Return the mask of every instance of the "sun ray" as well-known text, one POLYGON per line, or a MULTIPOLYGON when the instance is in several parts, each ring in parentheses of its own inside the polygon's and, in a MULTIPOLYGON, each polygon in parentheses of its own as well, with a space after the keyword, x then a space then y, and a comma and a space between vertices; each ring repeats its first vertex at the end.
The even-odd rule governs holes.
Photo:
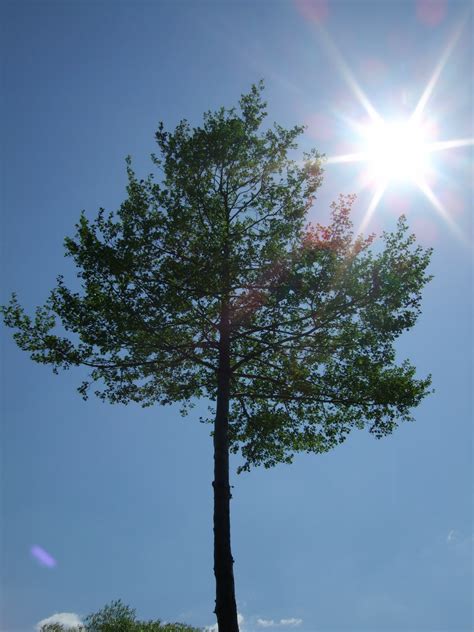
POLYGON ((349 163, 352 162, 363 162, 367 161, 369 157, 366 152, 360 152, 354 153, 341 155, 331 156, 325 159, 325 163, 328 164, 349 163))
POLYGON ((451 230, 462 242, 466 243, 466 239, 465 237, 459 228, 430 187, 425 181, 420 179, 417 182, 419 188, 430 202, 435 210, 446 223, 451 230))
POLYGON ((362 89, 357 82, 353 74, 348 65, 325 29, 319 24, 318 29, 322 42, 327 53, 361 105, 362 105, 373 122, 379 122, 382 120, 380 115, 376 110, 362 89))
POLYGON ((379 186, 374 193, 364 216, 358 230, 359 233, 363 232, 368 224, 376 209, 388 185, 387 181, 383 181, 379 186))
POLYGON ((465 20, 458 24, 452 35, 431 76, 411 116, 412 121, 417 122, 420 120, 428 101, 431 96, 448 59, 458 40, 464 26, 465 20))
POLYGON ((434 152, 461 147, 469 146, 474 145, 474 138, 466 138, 464 139, 454 139, 445 141, 441 141, 430 143, 425 146, 425 150, 429 152, 434 152))

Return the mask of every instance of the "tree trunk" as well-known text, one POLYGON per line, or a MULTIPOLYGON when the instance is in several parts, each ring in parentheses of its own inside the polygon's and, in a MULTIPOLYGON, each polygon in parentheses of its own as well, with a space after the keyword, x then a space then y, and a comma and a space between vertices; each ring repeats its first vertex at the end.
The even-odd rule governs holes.
POLYGON ((219 632, 239 632, 233 571, 233 560, 231 551, 230 528, 230 500, 231 496, 229 481, 229 448, 228 433, 230 389, 230 360, 228 310, 224 305, 221 316, 221 328, 218 375, 218 386, 214 432, 214 480, 213 484, 214 494, 214 572, 216 580, 216 603, 215 612, 217 619, 219 632))

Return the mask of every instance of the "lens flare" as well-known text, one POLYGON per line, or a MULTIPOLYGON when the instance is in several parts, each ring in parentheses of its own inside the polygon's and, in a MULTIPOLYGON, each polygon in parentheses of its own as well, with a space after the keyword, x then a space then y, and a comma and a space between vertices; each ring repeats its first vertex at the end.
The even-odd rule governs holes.
POLYGON ((43 566, 50 567, 50 568, 56 566, 57 562, 50 554, 41 547, 37 545, 33 545, 30 550, 31 555, 43 566))

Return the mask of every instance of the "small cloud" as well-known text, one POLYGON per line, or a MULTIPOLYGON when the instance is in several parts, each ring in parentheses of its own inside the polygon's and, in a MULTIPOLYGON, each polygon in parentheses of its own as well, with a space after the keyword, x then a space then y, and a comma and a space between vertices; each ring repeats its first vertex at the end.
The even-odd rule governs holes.
POLYGON ((453 529, 448 533, 447 540, 445 540, 449 543, 452 542, 457 539, 457 532, 453 529))
POLYGON ((257 624, 261 627, 265 628, 276 627, 296 627, 302 624, 303 620, 299 618, 283 618, 278 621, 262 619, 257 619, 257 624))
POLYGON ((73 629, 82 626, 82 622, 77 614, 64 612, 62 613, 57 613, 47 618, 40 621, 36 624, 35 629, 38 632, 40 631, 42 626, 55 623, 60 624, 67 629, 73 629))

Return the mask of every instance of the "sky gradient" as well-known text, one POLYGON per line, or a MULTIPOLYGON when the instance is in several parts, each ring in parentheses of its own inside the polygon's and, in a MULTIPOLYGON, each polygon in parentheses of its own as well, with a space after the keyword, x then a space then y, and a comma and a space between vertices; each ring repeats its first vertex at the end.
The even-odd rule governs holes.
MULTIPOLYGON (((131 154, 138 175, 152 170, 149 154, 157 149, 152 138, 160 120, 170 129, 183 117, 198 125, 205 110, 235 105, 241 93, 263 77, 270 122, 308 125, 299 150, 315 147, 329 157, 360 151, 352 122, 368 118, 361 93, 384 118, 411 114, 439 68, 425 107, 438 141, 473 138, 473 23, 471 2, 307 2, 303 1, 215 2, 43 2, 5 2, 2 7, 2 302, 14 291, 29 310, 44 301, 58 273, 74 279, 71 262, 63 257, 62 239, 72 234, 82 208, 92 218, 100 206, 115 211, 126 195, 125 155, 131 154)), ((343 446, 323 456, 297 456, 294 464, 235 476, 237 461, 233 459, 232 531, 237 597, 243 632, 296 629, 302 632, 467 632, 472 630, 472 385, 473 315, 472 250, 473 176, 472 145, 466 145, 433 153, 433 172, 429 185, 439 207, 416 185, 393 184, 386 190, 366 227, 367 232, 393 229, 402 211, 423 245, 434 247, 431 284, 425 289, 421 320, 397 345, 400 358, 410 357, 421 376, 432 373, 435 392, 415 411, 415 420, 381 441, 355 431, 343 446)), ((175 408, 114 407, 91 399, 84 403, 75 390, 82 378, 80 369, 54 376, 48 368, 33 364, 2 329, 1 490, 1 632, 32 632, 36 623, 59 611, 84 615, 119 597, 137 609, 139 617, 183 621, 200 627, 214 624, 214 579, 212 569, 212 446, 208 427, 197 423, 202 402, 183 420, 175 408)), ((355 223, 361 223, 374 197, 374 187, 363 187, 363 164, 354 162, 330 162, 310 220, 324 221, 337 194, 356 192, 355 223)))

